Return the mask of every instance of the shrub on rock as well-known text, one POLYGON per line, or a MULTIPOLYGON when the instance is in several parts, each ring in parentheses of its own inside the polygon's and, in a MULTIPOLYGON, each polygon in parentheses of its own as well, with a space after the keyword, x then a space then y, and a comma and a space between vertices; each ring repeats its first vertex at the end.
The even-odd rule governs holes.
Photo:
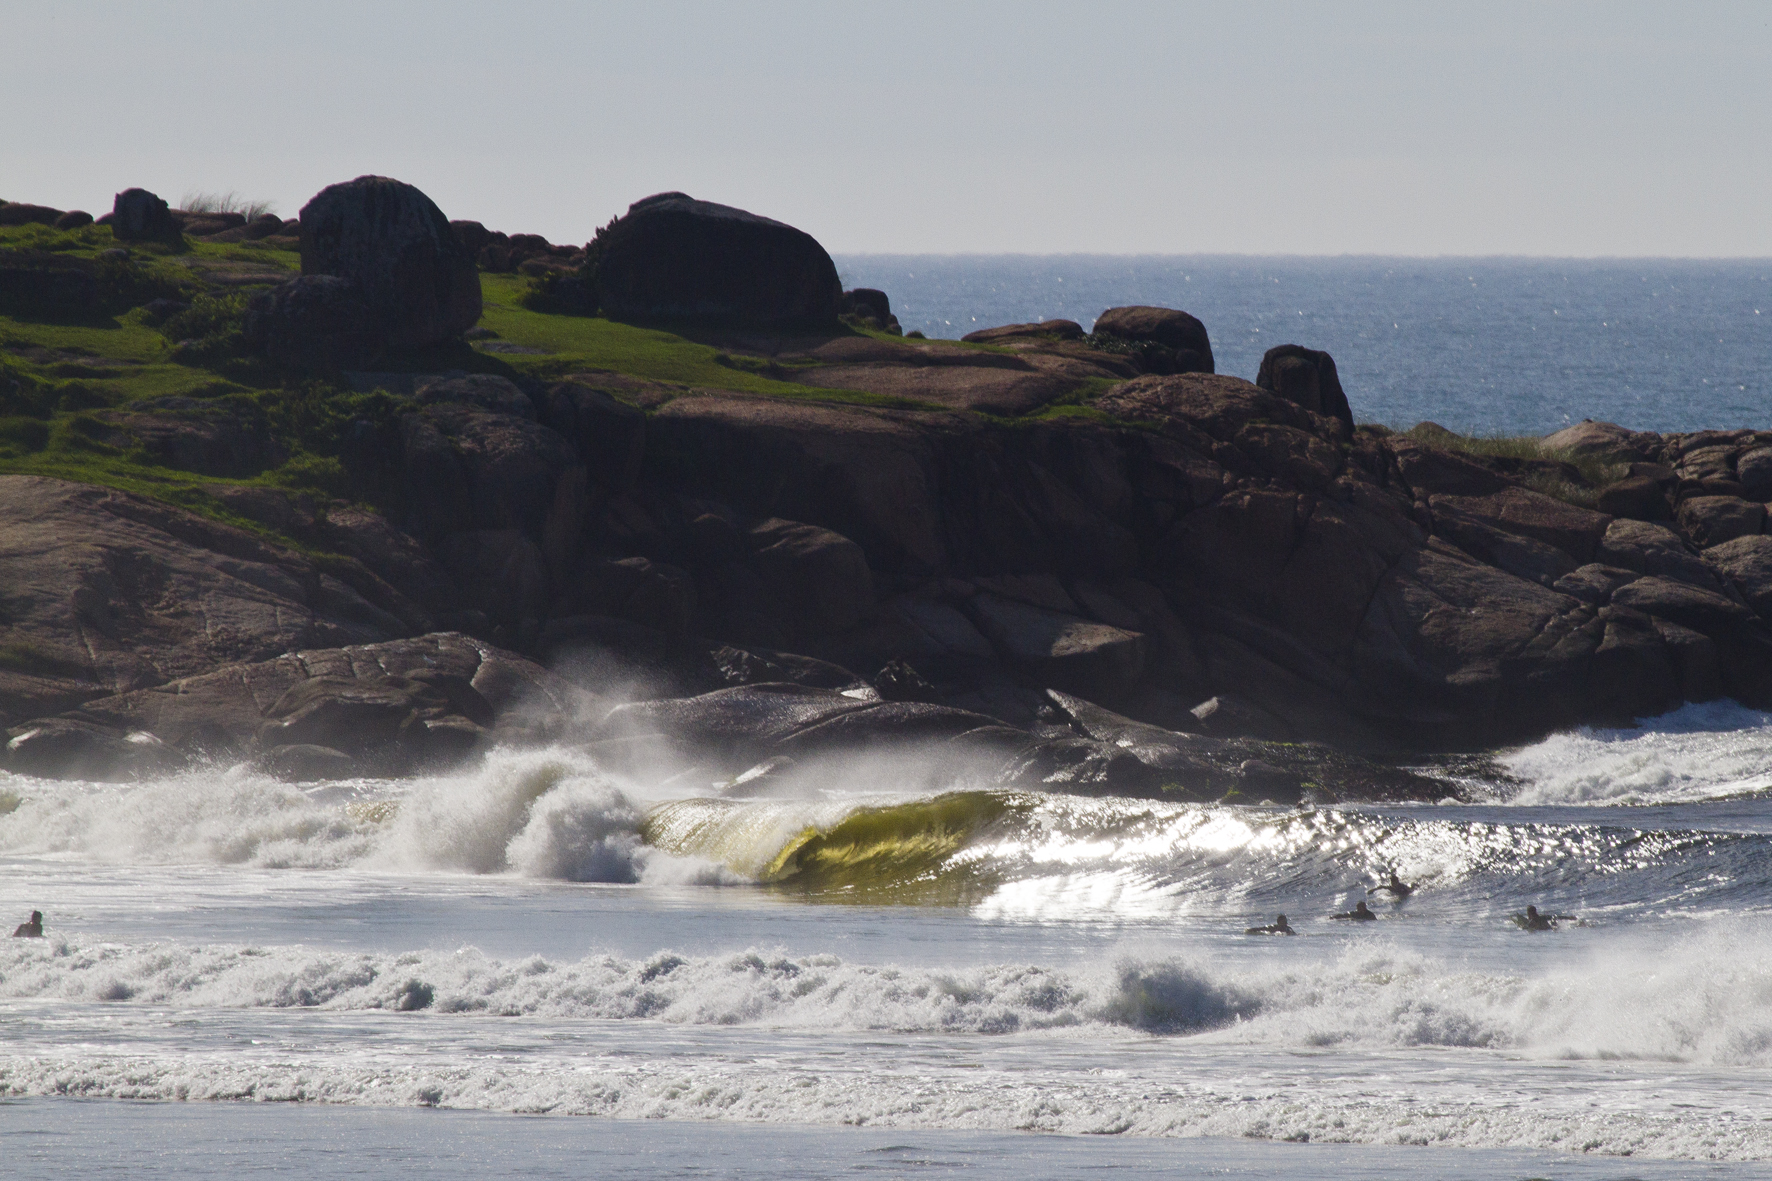
POLYGON ((613 318, 677 318, 772 327, 826 327, 836 324, 842 291, 836 268, 821 244, 801 230, 745 211, 672 192, 651 196, 630 206, 628 213, 599 233, 594 278, 602 308, 613 318))
POLYGON ((839 310, 844 318, 851 318, 865 326, 898 334, 903 334, 896 316, 891 312, 889 297, 884 291, 868 288, 858 288, 842 293, 839 310))
POLYGON ((304 206, 299 216, 303 276, 334 276, 356 282, 368 311, 369 326, 378 342, 395 347, 435 345, 466 330, 478 320, 482 307, 479 279, 474 263, 439 207, 415 187, 386 177, 364 176, 325 188, 304 206))

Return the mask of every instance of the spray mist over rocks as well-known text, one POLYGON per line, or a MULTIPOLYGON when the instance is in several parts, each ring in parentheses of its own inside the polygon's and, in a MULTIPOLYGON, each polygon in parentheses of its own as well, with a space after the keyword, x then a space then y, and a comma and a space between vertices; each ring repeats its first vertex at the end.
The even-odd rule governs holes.
POLYGON ((259 868, 356 869, 516 875, 569 881, 631 883, 650 878, 682 883, 729 881, 724 871, 644 846, 639 833, 646 809, 605 777, 584 755, 561 748, 494 751, 478 766, 459 774, 406 781, 353 781, 305 788, 281 782, 245 767, 197 771, 138 784, 87 784, 6 777, 17 806, 0 817, 0 854, 75 854, 108 863, 241 865, 259 868))

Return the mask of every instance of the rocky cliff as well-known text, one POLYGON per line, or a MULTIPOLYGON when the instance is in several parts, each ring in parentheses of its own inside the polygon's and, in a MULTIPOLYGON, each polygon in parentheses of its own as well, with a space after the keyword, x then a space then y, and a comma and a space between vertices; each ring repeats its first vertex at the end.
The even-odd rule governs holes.
MULTIPOLYGON (((433 257, 451 293, 464 258, 481 257, 485 315, 472 331, 413 352, 392 311, 338 324, 296 313, 327 280, 405 307, 373 282, 376 217, 350 217, 352 275, 301 259, 307 279, 275 272, 290 245, 324 238, 318 204, 302 216, 300 238, 164 212, 188 242, 237 241, 236 256, 157 242, 105 259, 112 231, 32 212, 0 247, 0 297, 14 320, 0 386, 21 426, 0 485, 0 702, 10 766, 39 773, 133 774, 202 757, 255 757, 293 773, 416 769, 518 736, 596 742, 609 760, 767 782, 771 766, 882 742, 953 743, 1007 781, 1146 793, 1428 797, 1448 789, 1334 750, 1384 756, 1502 744, 1577 722, 1622 719, 1717 695, 1772 701, 1772 536, 1763 532, 1772 484, 1772 431, 1656 436, 1590 422, 1506 456, 1438 431, 1354 427, 1359 391, 1343 391, 1329 355, 1294 345, 1272 351, 1255 383, 1215 373, 1202 321, 1169 309, 1121 308, 1091 335, 1067 321, 992 329, 960 343, 901 338, 882 292, 838 300, 810 237, 733 210, 673 239, 662 221, 530 268, 532 287, 502 277, 508 249, 476 223, 449 223, 416 189, 369 177, 418 214, 382 218, 433 257), (215 306, 216 324, 152 362, 191 380, 179 397, 133 395, 126 362, 89 361, 40 324, 88 324, 96 342, 215 306), (659 284, 720 249, 728 222, 757 277, 772 312, 720 315, 706 299, 673 326, 659 284), (563 275, 593 293, 610 252, 609 291, 648 290, 645 328, 552 307, 563 275), (97 291, 32 311, 33 291, 97 291), (649 271, 646 252, 662 236, 670 265, 649 271), (55 463, 77 433, 84 467, 55 463), (223 293, 262 287, 249 312, 223 293)), ((425 312, 427 340, 467 322, 425 312)), ((740 270, 715 268, 737 308, 740 270)))

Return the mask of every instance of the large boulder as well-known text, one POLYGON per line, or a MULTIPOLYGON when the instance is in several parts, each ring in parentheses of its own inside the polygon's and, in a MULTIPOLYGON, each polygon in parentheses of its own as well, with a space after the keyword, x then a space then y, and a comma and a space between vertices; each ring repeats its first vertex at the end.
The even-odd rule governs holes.
POLYGON ((1095 320, 1094 333, 1130 342, 1145 342, 1169 351, 1170 355, 1162 358, 1163 365, 1155 371, 1169 373, 1215 372, 1215 363, 1206 328, 1199 319, 1184 311, 1151 306, 1128 306, 1107 309, 1095 320))
POLYGON ((775 327, 828 327, 836 323, 842 291, 836 268, 823 247, 811 236, 791 226, 741 210, 670 191, 636 202, 601 235, 596 279, 601 306, 612 317, 634 319, 684 319, 775 327))
POLYGON ((370 326, 378 341, 396 348, 437 344, 472 327, 483 310, 478 276, 472 256, 463 248, 442 211, 418 188, 386 177, 364 176, 325 188, 302 208, 299 219, 303 276, 332 275, 356 282, 368 307, 370 326))
POLYGON ((543 418, 547 425, 571 442, 585 462, 592 482, 608 493, 621 493, 637 485, 645 452, 646 413, 581 380, 567 380, 555 385, 542 402, 543 418))
POLYGON ((1762 503, 1725 495, 1701 495, 1689 497, 1681 501, 1676 516, 1681 528, 1698 548, 1705 549, 1742 537, 1760 534, 1767 511, 1762 503))
POLYGON ((1270 349, 1263 356, 1256 381, 1258 386, 1287 398, 1308 410, 1339 419, 1352 431, 1355 425, 1350 406, 1339 380, 1334 361, 1329 353, 1287 343, 1270 349))
POLYGON ((1772 621, 1772 536, 1761 534, 1739 537, 1704 550, 1703 560, 1725 576, 1762 618, 1772 621))
POLYGON ((1563 452, 1573 456, 1619 463, 1654 460, 1662 447, 1662 437, 1650 432, 1636 432, 1612 423, 1585 419, 1580 422, 1544 437, 1542 447, 1548 452, 1563 452))
MULTIPOLYGON (((500 380, 471 379, 426 387, 434 401, 401 419, 399 463, 409 529, 425 541, 463 530, 520 530, 539 543, 570 547, 581 526, 587 483, 583 464, 569 442, 552 429, 533 420, 534 408, 525 395, 500 380), (503 395, 510 412, 487 409, 503 395)), ((550 556, 567 560, 576 554, 561 552, 550 556)))
POLYGON ((1763 501, 1772 499, 1772 447, 1758 447, 1742 454, 1736 461, 1737 478, 1748 498, 1763 501))
POLYGON ((840 313, 845 316, 855 316, 871 322, 874 328, 898 332, 900 327, 896 317, 891 312, 889 295, 882 290, 870 288, 858 288, 843 292, 840 301, 840 313))
POLYGON ((1598 493, 1596 505, 1600 511, 1612 516, 1647 521, 1668 519, 1671 514, 1662 481, 1651 475, 1635 475, 1607 486, 1598 493))
POLYGON ((164 241, 177 239, 181 233, 166 201, 145 189, 131 188, 115 195, 112 213, 111 227, 115 238, 124 241, 164 241))
POLYGON ((1664 576, 1713 590, 1724 588, 1714 568, 1693 553, 1677 534, 1665 526, 1631 519, 1618 519, 1609 525, 1595 553, 1595 560, 1604 564, 1644 574, 1664 576))

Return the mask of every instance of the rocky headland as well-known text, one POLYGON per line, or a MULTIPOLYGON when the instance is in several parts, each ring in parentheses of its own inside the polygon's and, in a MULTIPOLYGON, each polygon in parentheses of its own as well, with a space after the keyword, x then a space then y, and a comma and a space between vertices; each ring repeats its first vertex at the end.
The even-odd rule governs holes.
POLYGON ((886 292, 843 290, 824 248, 797 228, 674 192, 646 198, 577 248, 450 219, 411 185, 369 176, 324 189, 293 219, 179 211, 139 188, 119 194, 107 216, 0 203, 0 768, 108 780, 242 758, 294 779, 419 772, 509 741, 575 743, 625 774, 754 793, 828 757, 914 751, 1007 786, 1188 799, 1435 799, 1457 787, 1397 768, 1431 752, 1487 749, 1578 723, 1618 721, 1720 696, 1772 703, 1772 430, 1656 435, 1588 421, 1541 440, 1470 440, 1425 424, 1404 434, 1362 424, 1329 354, 1296 344, 1270 350, 1253 382, 1217 373, 1206 324, 1176 308, 1107 308, 1089 333, 1065 320, 986 329, 955 343, 901 335, 886 292))

